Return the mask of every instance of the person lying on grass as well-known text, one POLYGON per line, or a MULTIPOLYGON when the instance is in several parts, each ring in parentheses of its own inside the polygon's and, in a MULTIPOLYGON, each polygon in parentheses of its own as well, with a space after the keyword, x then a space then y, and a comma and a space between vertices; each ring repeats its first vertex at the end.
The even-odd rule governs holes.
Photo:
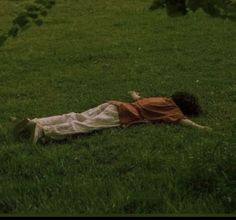
POLYGON ((211 131, 210 127, 197 124, 188 118, 190 116, 198 116, 203 112, 196 97, 188 92, 177 92, 169 97, 141 97, 138 92, 134 91, 129 92, 134 101, 130 103, 114 100, 108 101, 96 107, 80 113, 71 112, 71 113, 43 118, 25 119, 17 124, 14 129, 14 134, 18 137, 22 136, 27 133, 32 143, 35 144, 39 141, 52 140, 62 140, 72 135, 75 135, 87 133, 97 130, 114 127, 121 127, 126 128, 132 125, 142 123, 154 123, 156 124, 161 123, 176 124, 190 126, 208 131, 211 131))

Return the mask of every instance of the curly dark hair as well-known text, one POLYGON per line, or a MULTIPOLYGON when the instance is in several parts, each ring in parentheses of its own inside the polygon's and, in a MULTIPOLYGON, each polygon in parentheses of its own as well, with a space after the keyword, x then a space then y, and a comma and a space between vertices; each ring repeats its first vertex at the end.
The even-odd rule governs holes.
POLYGON ((173 100, 178 106, 186 116, 199 116, 201 113, 202 115, 202 109, 200 105, 199 106, 198 98, 194 95, 188 92, 182 91, 176 91, 171 97, 173 100))

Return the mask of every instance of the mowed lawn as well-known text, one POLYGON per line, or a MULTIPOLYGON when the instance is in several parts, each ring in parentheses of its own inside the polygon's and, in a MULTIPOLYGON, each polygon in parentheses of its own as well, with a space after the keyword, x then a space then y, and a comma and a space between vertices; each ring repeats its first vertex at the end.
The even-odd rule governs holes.
MULTIPOLYGON (((133 0, 57 0, 57 4, 50 11, 41 27, 33 26, 14 39, 9 39, 5 45, 0 48, 0 215, 123 215, 127 214, 176 215, 236 214, 236 61, 235 22, 210 17, 200 11, 180 18, 170 18, 162 11, 149 12, 148 8, 153 1, 133 0), (140 125, 126 129, 118 128, 105 130, 59 143, 32 146, 26 140, 18 141, 13 138, 12 131, 14 124, 10 118, 15 117, 19 120, 26 117, 33 118, 73 112, 81 112, 111 99, 132 101, 127 92, 136 89, 143 96, 171 95, 176 90, 186 90, 197 95, 205 112, 203 116, 192 119, 197 122, 212 127, 213 131, 208 133, 194 129, 171 125, 140 125)), ((11 25, 11 22, 30 0, 24 1, 0 0, 0 33, 7 31, 11 25)))

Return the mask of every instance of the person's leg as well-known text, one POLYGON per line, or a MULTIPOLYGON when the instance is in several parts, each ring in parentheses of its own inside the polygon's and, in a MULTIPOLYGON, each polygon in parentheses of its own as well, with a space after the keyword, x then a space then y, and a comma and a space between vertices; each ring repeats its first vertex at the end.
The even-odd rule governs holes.
MULTIPOLYGON (((24 119, 19 122, 14 126, 13 133, 15 137, 19 137, 26 133, 30 133, 29 134, 25 136, 31 135, 31 139, 33 139, 33 135, 32 135, 34 132, 36 137, 37 136, 34 128, 42 127, 44 126, 61 125, 61 127, 64 127, 63 124, 67 125, 65 129, 66 131, 71 126, 71 122, 74 121, 78 121, 82 122, 99 114, 105 108, 107 104, 105 103, 103 104, 98 106, 81 113, 77 113, 73 112, 66 114, 48 117, 30 119, 28 118, 24 119), (37 124, 37 127, 34 125, 37 124)), ((70 132, 70 128, 69 131, 67 132, 70 132)))
POLYGON ((74 112, 70 112, 72 113, 69 113, 61 115, 47 117, 39 118, 35 118, 31 120, 36 123, 42 125, 40 126, 55 125, 60 124, 75 120, 76 118, 76 113, 74 112))
POLYGON ((71 112, 71 113, 60 115, 48 117, 40 118, 28 119, 24 119, 15 125, 13 132, 16 137, 18 137, 22 135, 24 133, 28 131, 29 132, 34 132, 33 130, 36 124, 41 127, 48 125, 54 125, 71 122, 71 121, 76 120, 77 116, 77 113, 71 112))
POLYGON ((44 135, 42 127, 38 124, 27 118, 28 119, 24 119, 17 124, 16 125, 14 128, 13 133, 16 138, 23 137, 23 136, 29 138, 34 145, 40 137, 41 138, 44 135))
POLYGON ((67 121, 67 122, 55 125, 49 125, 43 126, 43 130, 46 137, 49 137, 56 140, 60 140, 65 138, 66 136, 71 135, 83 133, 87 133, 91 132, 95 130, 99 130, 105 128, 116 127, 120 126, 120 122, 118 113, 117 108, 116 106, 106 103, 94 108, 89 110, 83 113, 82 112, 83 118, 83 119, 86 118, 86 120, 77 120, 81 118, 79 117, 78 116, 75 120, 67 121))
POLYGON ((32 121, 37 123, 41 125, 41 126, 56 125, 68 123, 76 120, 81 121, 81 122, 86 120, 86 119, 94 117, 99 114, 106 108, 107 104, 108 103, 105 103, 98 106, 88 110, 81 113, 77 113, 73 112, 61 115, 47 117, 41 118, 34 118, 32 121))
POLYGON ((26 118, 27 119, 24 119, 19 122, 14 126, 13 133, 15 137, 17 137, 21 135, 21 134, 25 132, 30 123, 30 119, 26 118))

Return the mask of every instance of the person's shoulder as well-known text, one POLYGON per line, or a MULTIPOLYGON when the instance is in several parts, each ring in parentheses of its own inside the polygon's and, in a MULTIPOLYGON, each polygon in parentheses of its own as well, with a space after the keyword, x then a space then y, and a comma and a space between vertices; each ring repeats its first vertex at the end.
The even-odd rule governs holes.
POLYGON ((150 100, 159 101, 171 101, 173 100, 169 97, 163 96, 155 96, 147 98, 150 100))
POLYGON ((173 102, 173 99, 170 97, 162 97, 163 99, 168 101, 173 102))
POLYGON ((123 104, 124 104, 124 102, 116 100, 110 100, 106 101, 106 102, 113 105, 119 106, 123 104))
POLYGON ((147 97, 137 100, 137 103, 140 104, 146 105, 149 104, 154 104, 159 103, 157 104, 165 103, 169 103, 172 101, 166 98, 167 97, 157 96, 153 96, 151 97, 147 97))

